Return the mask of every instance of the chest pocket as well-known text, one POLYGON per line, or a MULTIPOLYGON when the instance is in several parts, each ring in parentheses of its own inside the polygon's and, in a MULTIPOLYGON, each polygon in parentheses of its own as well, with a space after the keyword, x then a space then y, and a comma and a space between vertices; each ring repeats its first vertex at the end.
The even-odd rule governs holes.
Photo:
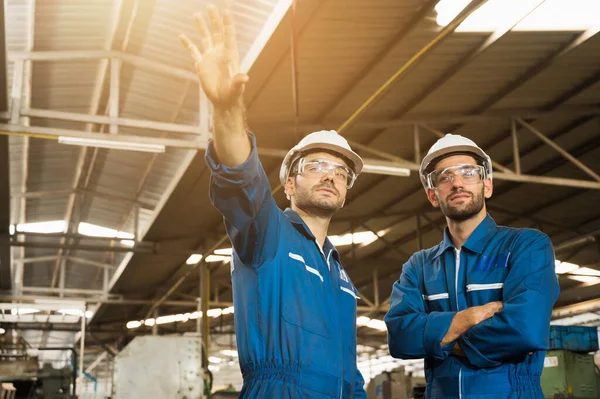
POLYGON ((474 269, 467 277, 466 293, 469 306, 479 306, 494 301, 501 301, 503 297, 504 280, 505 280, 509 270, 510 252, 486 256, 481 257, 475 266, 474 269))
POLYGON ((330 336, 323 313, 322 309, 325 296, 325 280, 321 273, 318 269, 317 265, 310 265, 298 251, 288 252, 288 259, 283 260, 287 265, 282 280, 282 317, 286 322, 296 326, 308 332, 320 335, 326 338, 330 336))

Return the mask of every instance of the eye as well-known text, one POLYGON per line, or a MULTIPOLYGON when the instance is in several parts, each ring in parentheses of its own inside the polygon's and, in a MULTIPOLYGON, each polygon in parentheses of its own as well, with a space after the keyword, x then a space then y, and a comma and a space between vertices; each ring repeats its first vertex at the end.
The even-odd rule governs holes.
POLYGON ((462 175, 468 177, 473 177, 477 175, 478 173, 478 169, 473 167, 466 167, 462 169, 462 175))

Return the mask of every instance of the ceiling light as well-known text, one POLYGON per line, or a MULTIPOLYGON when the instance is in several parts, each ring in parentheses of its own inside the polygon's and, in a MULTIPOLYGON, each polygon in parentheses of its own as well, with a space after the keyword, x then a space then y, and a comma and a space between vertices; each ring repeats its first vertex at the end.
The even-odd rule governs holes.
POLYGON ((14 308, 12 309, 11 310, 11 314, 14 315, 23 315, 32 314, 40 312, 40 310, 33 308, 14 308))
POLYGON ((232 248, 221 248, 223 249, 218 249, 214 251, 214 254, 219 255, 224 255, 231 256, 232 254, 232 248))
POLYGON ((127 329, 134 329, 140 327, 142 324, 142 322, 138 321, 131 321, 126 324, 127 329))
POLYGON ((186 264, 189 265, 196 264, 200 262, 203 256, 204 255, 198 254, 194 254, 190 256, 189 257, 186 261, 186 264))
POLYGON ((237 357, 239 356, 237 351, 235 350, 221 350, 220 353, 225 356, 232 357, 237 357))
POLYGON ((218 357, 212 356, 211 355, 208 359, 209 362, 212 363, 218 364, 222 362, 222 359, 218 357))
POLYGON ((234 308, 235 307, 231 306, 227 308, 224 308, 222 311, 222 315, 230 314, 234 313, 234 308))
MULTIPOLYGON (((597 16, 600 15, 600 3, 596 0, 547 0, 542 3, 540 0, 489 0, 470 15, 455 31, 464 32, 493 32, 514 21, 518 21, 520 17, 524 17, 514 26, 513 30, 520 31, 582 31, 599 26, 597 16)), ((447 26, 472 0, 440 0, 435 8, 438 14, 436 20, 439 26, 447 26)))
POLYGON ((135 245, 135 241, 131 240, 121 240, 120 242, 123 246, 130 247, 134 247, 135 245))
POLYGON ((572 272, 578 269, 579 269, 579 265, 567 262, 562 262, 558 260, 555 260, 555 273, 558 274, 563 274, 572 272))
POLYGON ((331 243, 335 246, 341 246, 355 244, 365 246, 377 240, 381 236, 382 236, 388 231, 382 230, 376 234, 370 231, 356 232, 352 234, 350 233, 343 235, 336 235, 328 237, 331 243))
MULTIPOLYGON (((94 139, 63 136, 59 136, 58 142, 62 144, 74 145, 90 147, 94 147, 111 149, 137 151, 159 153, 165 153, 165 145, 145 143, 139 143, 120 141, 100 139, 94 139)), ((140 137, 140 141, 144 138, 140 137)))
POLYGON ((566 275, 571 279, 576 280, 581 282, 590 284, 591 285, 595 284, 600 283, 600 277, 592 276, 584 276, 570 275, 566 275))
POLYGON ((135 238, 135 235, 133 234, 121 231, 118 231, 114 229, 100 226, 89 223, 81 222, 78 226, 78 233, 82 235, 93 237, 113 238, 117 238, 127 240, 131 240, 135 238))
POLYGON ((1 335, 5 334, 6 330, 5 329, 0 327, 0 335, 1 335))
POLYGON ((593 276, 600 277, 600 271, 586 267, 581 267, 572 273, 578 275, 593 276))
POLYGON ((64 220, 57 220, 53 221, 39 222, 31 223, 19 224, 15 227, 17 232, 30 233, 45 233, 49 234, 54 233, 63 233, 66 228, 66 224, 64 220))
POLYGON ((214 255, 210 255, 206 257, 205 261, 209 263, 214 262, 229 262, 231 258, 230 256, 214 255))
POLYGON ((364 164, 363 167, 362 172, 367 173, 385 175, 393 176, 406 177, 410 176, 411 171, 408 168, 400 166, 400 163, 389 162, 383 161, 369 160, 369 162, 364 164))

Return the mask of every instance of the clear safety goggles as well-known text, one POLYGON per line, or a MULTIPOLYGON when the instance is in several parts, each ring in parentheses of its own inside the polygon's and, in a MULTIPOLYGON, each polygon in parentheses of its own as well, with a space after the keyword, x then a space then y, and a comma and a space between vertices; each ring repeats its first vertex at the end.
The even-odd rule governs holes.
POLYGON ((307 160, 303 158, 298 161, 296 173, 308 178, 321 178, 325 175, 331 174, 335 182, 350 189, 357 177, 356 173, 344 165, 339 164, 328 160, 319 160, 319 159, 307 161, 307 160))
POLYGON ((460 164, 437 170, 430 172, 427 176, 428 187, 432 189, 446 188, 451 187, 454 183, 456 176, 459 176, 461 182, 467 185, 476 184, 485 180, 486 176, 486 172, 484 166, 480 165, 464 164, 460 164))

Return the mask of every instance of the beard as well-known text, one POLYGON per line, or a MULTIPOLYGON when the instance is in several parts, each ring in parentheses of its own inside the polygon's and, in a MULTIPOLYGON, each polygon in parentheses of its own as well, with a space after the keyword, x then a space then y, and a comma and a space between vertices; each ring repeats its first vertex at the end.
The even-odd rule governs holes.
POLYGON ((475 216, 483 209, 484 203, 484 188, 482 184, 482 189, 478 192, 471 192, 464 190, 454 190, 448 195, 444 201, 438 198, 440 204, 440 208, 443 214, 450 219, 459 222, 467 220, 475 216), (459 193, 462 194, 468 194, 472 197, 461 204, 453 205, 447 199, 459 193))
POLYGON ((345 199, 341 197, 339 192, 331 181, 327 180, 320 184, 316 185, 312 187, 306 188, 296 185, 294 200, 297 207, 310 215, 330 218, 341 209, 344 203, 345 199), (338 197, 324 197, 316 191, 323 188, 334 190, 338 197))

